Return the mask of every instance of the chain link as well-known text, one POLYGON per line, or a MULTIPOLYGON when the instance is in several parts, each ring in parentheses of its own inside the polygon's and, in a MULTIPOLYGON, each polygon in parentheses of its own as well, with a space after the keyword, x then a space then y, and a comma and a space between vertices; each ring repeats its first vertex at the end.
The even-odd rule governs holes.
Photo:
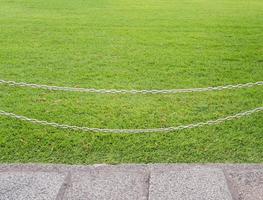
POLYGON ((263 111, 263 107, 259 107, 254 109, 232 115, 214 120, 210 120, 205 122, 201 122, 193 124, 186 125, 182 125, 175 127, 162 128, 142 129, 108 129, 96 128, 82 127, 70 125, 63 124, 59 124, 54 122, 49 122, 36 119, 29 118, 24 116, 17 115, 13 113, 6 112, 2 110, 0 110, 0 115, 16 119, 46 126, 51 126, 57 128, 74 130, 75 131, 93 132, 112 133, 125 133, 134 134, 143 133, 164 132, 168 132, 177 131, 185 129, 190 129, 199 127, 206 126, 214 125, 222 123, 226 121, 229 121, 241 118, 247 116, 251 115, 251 114, 263 111))
POLYGON ((246 88, 257 86, 261 86, 263 85, 263 81, 256 82, 252 83, 252 82, 248 83, 233 85, 229 85, 212 87, 200 88, 179 89, 175 89, 153 90, 131 90, 119 89, 121 90, 113 89, 105 89, 83 88, 79 88, 65 87, 55 86, 41 85, 28 83, 18 82, 12 81, 0 80, 0 84, 3 84, 11 86, 22 87, 26 87, 42 89, 51 90, 61 91, 74 92, 98 93, 103 94, 168 94, 183 93, 202 92, 213 91, 217 91, 229 89, 233 89, 246 88))

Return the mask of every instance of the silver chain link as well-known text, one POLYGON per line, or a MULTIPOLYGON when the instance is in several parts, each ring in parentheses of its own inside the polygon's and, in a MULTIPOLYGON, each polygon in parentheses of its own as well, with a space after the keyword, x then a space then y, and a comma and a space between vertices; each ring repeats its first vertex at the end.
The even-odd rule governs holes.
POLYGON ((76 131, 92 132, 113 133, 125 133, 134 134, 143 133, 164 132, 168 132, 177 131, 185 129, 189 129, 210 125, 208 126, 222 123, 226 121, 229 121, 241 118, 247 116, 251 115, 251 114, 263 111, 263 107, 259 107, 254 109, 232 115, 214 120, 210 120, 205 122, 201 122, 193 124, 186 125, 182 125, 175 127, 162 128, 142 129, 108 129, 96 128, 82 127, 63 124, 59 124, 57 123, 44 121, 36 119, 29 118, 24 116, 17 115, 13 113, 6 112, 2 110, 0 110, 0 115, 16 119, 46 126, 51 126, 57 128, 68 129, 76 131))
POLYGON ((0 84, 3 84, 11 86, 24 87, 36 88, 50 90, 62 91, 73 92, 83 92, 90 93, 111 94, 165 94, 186 93, 198 92, 217 91, 229 89, 247 88, 257 86, 261 86, 263 85, 263 81, 256 82, 252 83, 252 82, 248 83, 233 85, 229 85, 212 87, 200 88, 179 89, 175 89, 153 90, 131 90, 119 89, 121 90, 113 89, 105 89, 83 88, 78 88, 66 87, 54 86, 42 85, 27 83, 11 81, 4 80, 0 80, 0 84))

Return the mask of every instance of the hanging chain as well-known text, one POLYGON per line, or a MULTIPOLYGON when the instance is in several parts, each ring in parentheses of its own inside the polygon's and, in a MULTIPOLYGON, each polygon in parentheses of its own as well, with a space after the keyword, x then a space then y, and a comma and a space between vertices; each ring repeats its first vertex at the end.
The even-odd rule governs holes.
POLYGON ((76 131, 93 132, 114 133, 125 133, 134 134, 143 133, 164 132, 170 132, 177 131, 185 129, 190 129, 204 126, 213 125, 219 124, 224 122, 233 120, 241 118, 247 116, 251 115, 251 114, 263 111, 263 107, 259 107, 254 109, 232 115, 214 120, 210 120, 205 122, 201 122, 187 125, 182 125, 175 127, 162 128, 140 129, 106 129, 98 128, 82 127, 70 125, 63 124, 59 124, 54 122, 50 122, 36 119, 29 118, 24 116, 18 115, 0 110, 0 115, 8 117, 17 119, 22 121, 26 121, 31 123, 38 124, 46 126, 51 126, 56 128, 67 129, 76 131))
POLYGON ((200 88, 178 89, 174 89, 154 90, 133 90, 119 89, 121 90, 115 89, 105 89, 83 88, 64 87, 56 86, 52 86, 35 84, 19 82, 3 80, 0 80, 0 84, 3 84, 11 86, 21 87, 25 87, 42 89, 59 91, 74 92, 98 93, 103 94, 167 94, 184 93, 201 92, 214 91, 227 90, 232 89, 247 88, 257 86, 261 86, 263 85, 263 81, 246 83, 242 84, 230 85, 212 87, 200 88))

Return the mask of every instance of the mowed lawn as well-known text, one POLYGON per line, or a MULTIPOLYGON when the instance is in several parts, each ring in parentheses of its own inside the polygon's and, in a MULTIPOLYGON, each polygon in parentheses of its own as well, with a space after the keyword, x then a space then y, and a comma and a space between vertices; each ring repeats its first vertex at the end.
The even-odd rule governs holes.
MULTIPOLYGON (((262 81, 263 77, 263 0, 73 0, 0 0, 0 79, 59 86, 116 89, 166 89, 204 87, 262 81)), ((218 125, 168 133, 136 134, 138 135, 124 134, 88 133, 64 130, 27 123, 0 116, 0 163, 31 162, 84 164, 101 163, 225 162, 263 162, 263 116, 262 112, 248 117, 218 125)), ((155 95, 110 95, 64 92, 12 87, 0 85, 0 109, 33 118, 55 122, 81 126, 105 128, 154 128, 174 126, 210 120, 263 106, 263 86, 244 89, 185 94, 155 95)))

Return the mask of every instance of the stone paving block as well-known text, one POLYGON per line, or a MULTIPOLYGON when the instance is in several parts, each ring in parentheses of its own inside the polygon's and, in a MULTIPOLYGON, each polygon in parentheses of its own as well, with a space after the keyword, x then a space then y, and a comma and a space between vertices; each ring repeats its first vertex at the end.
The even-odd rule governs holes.
POLYGON ((146 173, 138 172, 132 172, 120 170, 116 171, 107 169, 103 170, 90 170, 87 172, 73 172, 71 177, 70 186, 65 194, 64 199, 73 200, 77 199, 78 200, 112 200, 146 200, 148 193, 148 176, 146 173))
POLYGON ((153 171, 151 175, 149 195, 149 200, 194 200, 230 200, 232 199, 229 189, 228 191, 227 183, 225 179, 223 171, 219 169, 199 168, 192 168, 190 169, 184 169, 172 171, 153 171))
POLYGON ((56 199, 56 195, 57 195, 60 188, 63 183, 65 176, 61 174, 52 172, 47 173, 45 172, 0 172, 0 200, 52 200, 56 199))
POLYGON ((248 170, 230 171, 226 170, 225 174, 228 181, 229 187, 231 190, 234 200, 263 200, 263 169, 259 170, 252 170, 254 171, 248 170))

